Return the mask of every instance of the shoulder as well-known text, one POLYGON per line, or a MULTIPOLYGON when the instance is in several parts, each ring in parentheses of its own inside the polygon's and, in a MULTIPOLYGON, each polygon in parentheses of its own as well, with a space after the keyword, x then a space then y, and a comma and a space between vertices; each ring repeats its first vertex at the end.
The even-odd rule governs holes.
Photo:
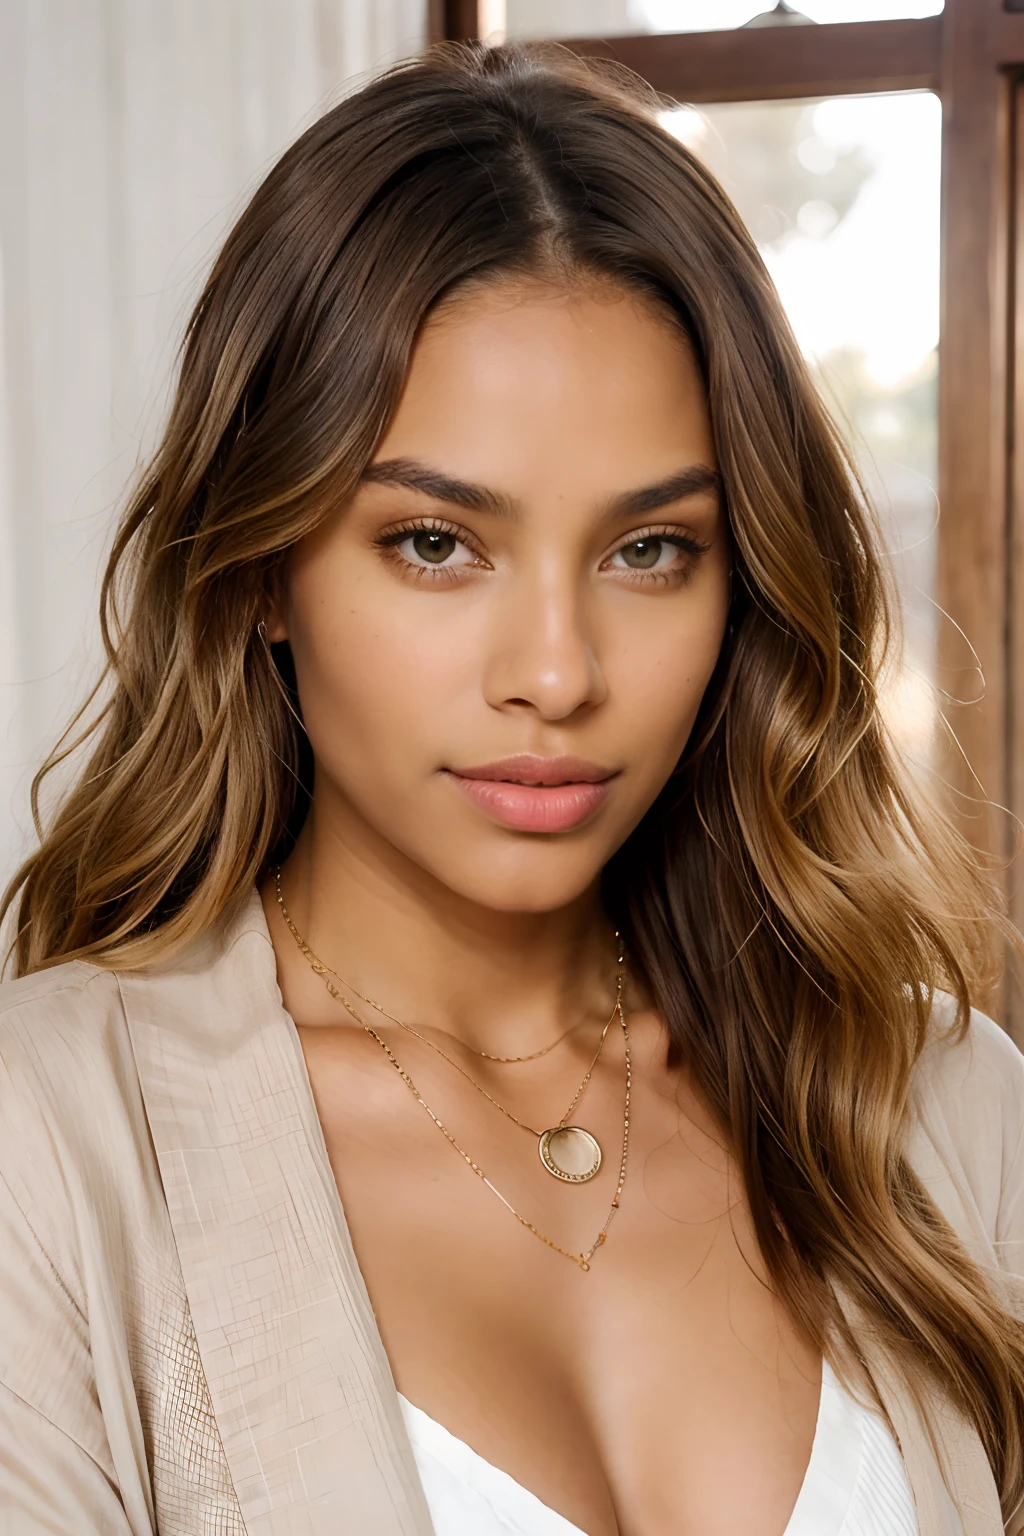
POLYGON ((912 1093, 919 1104, 928 1101, 941 1110, 952 1129, 961 1128, 973 1143, 984 1128, 997 1133, 1004 1152, 1012 1153, 1020 1142, 1024 1123, 1024 1056, 1004 1029, 978 1008, 971 1009, 966 1029, 957 1029, 955 1000, 948 994, 939 991, 934 997, 929 1037, 916 1065, 912 1093))
POLYGON ((130 1224, 153 1177, 147 1127, 117 975, 82 962, 71 962, 0 985, 0 1185, 4 1186, 3 1224, 24 1222, 73 1291, 82 1242, 107 1236, 118 1242, 123 1221, 130 1224))
POLYGON ((1018 1273, 1024 1273, 1024 1056, 1010 1037, 990 1016, 972 1008, 966 1030, 957 1029, 955 1001, 945 993, 935 994, 930 1035, 916 1065, 911 1088, 912 1158, 941 1209, 976 1250, 989 1245, 1018 1273))
POLYGON ((0 1061, 22 1056, 43 1066, 55 1052, 60 1056, 70 1049, 87 1060, 100 1043, 124 1027, 124 1012, 115 973, 76 959, 8 982, 0 983, 0 1061))
POLYGON ((117 976, 85 962, 70 962, 0 985, 0 1168, 14 1135, 23 1135, 31 1119, 58 1117, 63 1130, 70 1135, 82 1114, 94 1121, 112 1095, 117 1096, 123 1088, 126 1065, 131 1061, 131 1049, 117 976))

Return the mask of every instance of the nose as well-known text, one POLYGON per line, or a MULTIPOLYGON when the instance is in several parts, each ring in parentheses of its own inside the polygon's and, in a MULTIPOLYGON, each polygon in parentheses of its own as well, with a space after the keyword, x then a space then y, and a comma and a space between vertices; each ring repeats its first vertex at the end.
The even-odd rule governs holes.
POLYGON ((493 708, 530 708, 545 720, 564 720, 583 708, 593 708, 605 699, 607 688, 595 647, 593 603, 572 571, 549 568, 520 573, 509 582, 495 608, 483 680, 484 697, 493 708))

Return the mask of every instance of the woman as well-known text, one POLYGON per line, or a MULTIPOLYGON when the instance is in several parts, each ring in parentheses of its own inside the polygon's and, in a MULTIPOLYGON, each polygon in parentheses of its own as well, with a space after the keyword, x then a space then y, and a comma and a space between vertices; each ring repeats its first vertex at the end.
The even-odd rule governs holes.
POLYGON ((968 849, 936 810, 922 808, 887 740, 876 697, 889 643, 887 581, 872 525, 748 234, 708 172, 658 126, 653 96, 552 49, 441 50, 391 72, 325 115, 276 165, 229 237, 191 322, 167 435, 117 537, 103 595, 112 688, 86 732, 90 756, 6 896, 16 913, 15 970, 3 994, 1 1502, 10 1532, 639 1536, 923 1536, 1024 1530, 1024 1063, 1006 1036, 970 1003, 1008 930, 968 849))

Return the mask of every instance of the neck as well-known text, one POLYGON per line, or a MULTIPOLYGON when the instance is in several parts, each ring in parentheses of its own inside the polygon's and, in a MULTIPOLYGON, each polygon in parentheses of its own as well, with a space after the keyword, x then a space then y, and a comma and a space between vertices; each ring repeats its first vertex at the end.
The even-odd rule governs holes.
MULTIPOLYGON (((400 1020, 447 1031, 475 1050, 508 1056, 541 1049, 572 1025, 606 1020, 614 998, 617 953, 612 927, 602 908, 596 882, 571 903, 551 911, 493 910, 454 892, 395 849, 356 824, 324 826, 312 812, 282 872, 282 890, 290 917, 312 951, 350 984, 400 1020)), ((314 972, 282 920, 272 879, 263 893, 286 1006, 300 1024, 343 1024, 353 1022, 314 972)), ((380 1023, 379 1015, 352 998, 367 1023, 380 1023)))

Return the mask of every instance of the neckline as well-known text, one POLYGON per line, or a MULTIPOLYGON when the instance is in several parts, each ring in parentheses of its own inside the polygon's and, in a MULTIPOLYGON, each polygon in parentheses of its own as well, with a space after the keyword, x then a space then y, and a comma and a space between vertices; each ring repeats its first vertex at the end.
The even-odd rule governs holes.
MULTIPOLYGON (((840 1528, 856 1482, 861 1452, 860 1405, 846 1394, 823 1355, 821 1383, 811 1452, 794 1508, 781 1536, 840 1536, 840 1528), (831 1514, 832 1523, 823 1524, 837 1506, 837 1495, 843 1500, 838 1520, 831 1514), (844 1448, 855 1448, 852 1456, 844 1448)), ((493 1465, 394 1388, 405 1430, 411 1432, 410 1415, 450 1449, 457 1448, 479 1471, 517 1491, 518 1495, 550 1521, 561 1523, 540 1536, 588 1536, 497 1466, 493 1465)), ((328 1157, 298 1028, 284 1001, 277 979, 274 949, 258 887, 254 886, 241 916, 255 918, 242 928, 254 929, 265 939, 269 950, 275 999, 295 1052, 324 1158, 328 1157)), ((357 1275, 362 1279, 335 1184, 342 1221, 357 1275)), ((409 1434, 414 1452, 417 1441, 409 1434)))
MULTIPOLYGON (((862 1416, 868 1411, 845 1391, 826 1359, 822 1357, 820 1397, 808 1464, 783 1536, 838 1536, 857 1482, 862 1454, 862 1416)), ((546 1520, 541 1536, 587 1536, 583 1531, 473 1449, 399 1392, 398 1396, 415 1451, 424 1451, 483 1496, 501 1500, 502 1514, 510 1500, 515 1506, 514 1512, 546 1520)))
MULTIPOLYGON (((280 996, 274 948, 256 883, 183 949, 158 967, 115 973, 130 1043, 202 1359, 243 1516, 274 1528, 312 1505, 340 1531, 351 1527, 353 1481, 359 1482, 358 1530, 430 1536, 431 1526, 387 1356, 354 1251, 327 1151, 296 1025, 280 996), (298 1407, 290 1422, 304 1457, 281 1464, 275 1419, 265 1422, 266 1358, 286 1339, 289 1392, 298 1407), (261 1276, 251 1299, 238 1290, 235 1267, 223 1264, 223 1242, 261 1276), (273 1511, 265 1504, 270 1486, 276 1490, 273 1511), (301 1267, 283 1260, 301 1254, 301 1267)), ((919 1405, 845 1286, 834 1280, 830 1288, 850 1339, 842 1345, 854 1381, 872 1381, 900 1443, 910 1486, 929 1534, 952 1506, 919 1405)), ((994 1487, 976 1432, 948 1408, 949 1443, 962 1453, 955 1488, 987 1511, 993 1507, 994 1487)), ((927 1127, 914 1167, 935 1152, 927 1127)))

